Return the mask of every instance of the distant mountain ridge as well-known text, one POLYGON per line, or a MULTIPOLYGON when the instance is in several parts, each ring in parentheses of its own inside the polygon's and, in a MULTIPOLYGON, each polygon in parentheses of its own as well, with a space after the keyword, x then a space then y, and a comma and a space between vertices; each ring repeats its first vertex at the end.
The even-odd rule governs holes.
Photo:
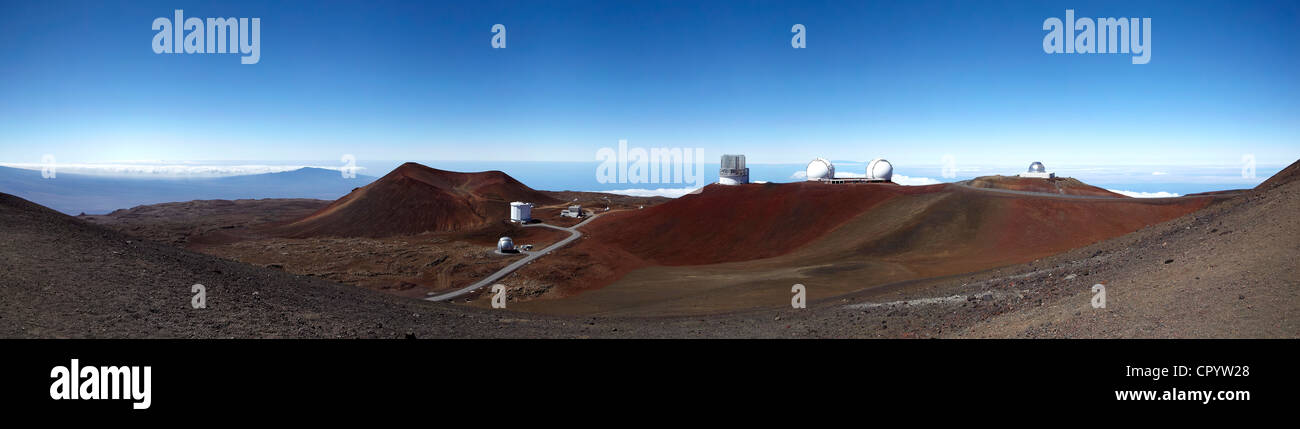
POLYGON ((74 215, 81 213, 100 214, 141 205, 206 199, 303 198, 333 200, 373 181, 376 177, 359 175, 354 178, 344 179, 339 171, 310 167, 284 172, 210 178, 133 178, 59 173, 52 179, 43 178, 40 171, 4 167, 0 167, 0 192, 12 194, 64 213, 74 215))

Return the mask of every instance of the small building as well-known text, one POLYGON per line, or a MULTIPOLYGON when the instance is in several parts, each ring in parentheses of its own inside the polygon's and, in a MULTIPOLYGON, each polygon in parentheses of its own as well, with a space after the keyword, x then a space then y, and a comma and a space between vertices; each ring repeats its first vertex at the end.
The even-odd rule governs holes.
POLYGON ((567 208, 561 211, 561 216, 566 217, 579 218, 584 216, 583 212, 580 205, 572 205, 567 208))
POLYGON ((1028 178, 1041 178, 1045 179, 1056 178, 1055 173, 1046 171, 1045 166, 1040 162, 1035 161, 1031 164, 1026 172, 1019 174, 1019 177, 1028 178))
POLYGON ((497 251, 504 253, 511 253, 516 252, 513 241, 510 237, 501 237, 498 242, 497 247, 497 251))
POLYGON ((719 174, 719 184, 728 185, 736 185, 749 183, 749 170, 746 166, 745 155, 722 155, 721 160, 719 174))
POLYGON ((526 223, 531 221, 531 210, 534 206, 530 203, 522 202, 512 202, 510 205, 510 222, 526 223))

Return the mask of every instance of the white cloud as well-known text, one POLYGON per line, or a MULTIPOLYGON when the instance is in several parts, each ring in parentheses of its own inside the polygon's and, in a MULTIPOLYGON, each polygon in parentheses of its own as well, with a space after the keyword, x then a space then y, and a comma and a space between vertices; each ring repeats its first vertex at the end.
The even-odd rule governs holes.
MULTIPOLYGON (((152 164, 144 162, 139 163, 128 161, 117 163, 65 164, 55 163, 58 173, 111 176, 169 178, 204 177, 220 177, 285 172, 309 167, 339 171, 343 167, 337 166, 276 165, 207 165, 183 163, 152 164)), ((28 163, 0 163, 0 166, 23 169, 40 170, 46 166, 42 164, 28 163)), ((357 171, 365 169, 357 166, 357 171)))
POLYGON ((688 187, 682 188, 634 189, 612 190, 590 191, 588 192, 595 192, 606 193, 639 197, 653 197, 658 196, 672 198, 677 198, 694 192, 701 188, 688 187))
MULTIPOLYGON (((911 177, 895 173, 891 180, 895 183, 908 186, 917 186, 938 184, 943 182, 930 178, 924 177, 911 177)), ((865 178, 867 174, 845 171, 837 171, 834 177, 847 179, 858 178, 865 178)), ((794 173, 791 177, 793 179, 806 179, 806 171, 801 170, 794 173)))
POLYGON ((930 185, 942 183, 938 180, 926 177, 911 177, 898 174, 894 174, 892 177, 892 181, 901 185, 914 186, 930 185))
POLYGON ((1108 191, 1135 198, 1164 198, 1179 197, 1181 194, 1166 192, 1141 192, 1120 190, 1108 189, 1108 191))
POLYGON ((1167 175, 1169 173, 1160 171, 1155 171, 1150 174, 1157 176, 1163 175, 1167 175))

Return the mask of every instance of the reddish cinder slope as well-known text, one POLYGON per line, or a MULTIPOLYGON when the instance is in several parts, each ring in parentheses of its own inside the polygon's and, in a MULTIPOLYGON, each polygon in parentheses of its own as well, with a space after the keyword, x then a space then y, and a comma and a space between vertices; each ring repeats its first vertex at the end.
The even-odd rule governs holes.
POLYGON ((902 195, 939 192, 947 185, 908 187, 891 184, 831 184, 801 182, 784 184, 710 185, 700 193, 687 195, 667 203, 636 211, 612 213, 586 229, 603 244, 618 247, 646 261, 662 265, 693 265, 748 260, 781 255, 813 241, 879 204, 902 195))
POLYGON ((999 189, 1067 195, 1100 196, 1119 198, 1130 198, 1101 188, 1086 184, 1074 178, 1052 178, 1048 179, 1034 178, 1024 178, 1016 176, 984 176, 970 180, 969 186, 981 188, 999 189))
POLYGON ((435 169, 415 163, 406 163, 369 185, 359 188, 312 215, 276 229, 275 235, 298 238, 311 236, 378 237, 449 231, 469 231, 483 228, 507 220, 510 201, 524 201, 539 204, 552 204, 560 202, 526 186, 501 171, 461 173, 435 169))
POLYGON ((1144 227, 1169 220, 1203 208, 1214 201, 1215 197, 1191 197, 1163 199, 1074 199, 996 194, 954 187, 943 200, 920 211, 903 226, 885 235, 864 240, 855 250, 855 254, 906 263, 920 275, 943 275, 984 269, 1007 264, 1026 262, 1139 230, 1144 227))
POLYGON ((1169 220, 1203 208, 1212 202, 1213 198, 1199 198, 1152 201, 1092 202, 1092 204, 1076 201, 1062 201, 1043 198, 1015 198, 1005 202, 1003 216, 999 223, 991 226, 998 234, 998 251, 1049 254, 1079 247, 1106 239, 1136 231, 1142 228, 1169 220))
MULTIPOLYGON (((636 279, 638 287, 626 290, 644 299, 654 298, 663 278, 677 279, 675 284, 694 278, 708 278, 715 282, 761 283, 775 278, 816 283, 846 293, 875 284, 977 271, 1005 265, 1026 262, 1124 234, 1204 208, 1222 198, 1209 196, 1160 199, 1108 198, 1089 199, 998 193, 948 184, 913 187, 888 184, 831 184, 804 183, 709 186, 703 192, 642 210, 609 213, 582 229, 588 233, 579 243, 530 267, 539 281, 556 283, 552 297, 570 296, 611 285, 638 268, 670 266, 636 279)), ((723 300, 741 306, 738 296, 723 300)))

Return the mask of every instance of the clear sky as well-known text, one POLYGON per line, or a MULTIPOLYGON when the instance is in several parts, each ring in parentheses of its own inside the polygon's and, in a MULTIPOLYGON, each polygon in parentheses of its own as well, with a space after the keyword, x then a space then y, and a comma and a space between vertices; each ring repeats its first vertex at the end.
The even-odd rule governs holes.
POLYGON ((1260 164, 1288 164, 1300 157, 1300 2, 1096 1, 683 2, 562 1, 421 3, 366 2, 4 1, 0 5, 3 64, 0 74, 0 162, 39 162, 43 153, 55 154, 61 163, 136 160, 331 160, 347 153, 362 159, 529 160, 594 161, 596 151, 626 138, 633 147, 703 147, 709 155, 744 152, 752 163, 804 162, 814 157, 862 161, 883 155, 898 164, 936 164, 949 153, 961 164, 1027 164, 1031 159, 1060 164, 1240 164, 1243 153, 1253 153, 1260 164), (1152 18, 1151 62, 1135 66, 1127 54, 1047 55, 1042 49, 1045 18, 1064 18, 1066 8, 1080 16, 1152 18), (259 64, 241 65, 237 54, 155 54, 151 49, 154 17, 171 17, 178 8, 188 17, 260 17, 261 57, 259 64), (507 26, 507 49, 491 49, 492 25, 507 26), (806 49, 791 48, 792 25, 807 27, 806 49))

